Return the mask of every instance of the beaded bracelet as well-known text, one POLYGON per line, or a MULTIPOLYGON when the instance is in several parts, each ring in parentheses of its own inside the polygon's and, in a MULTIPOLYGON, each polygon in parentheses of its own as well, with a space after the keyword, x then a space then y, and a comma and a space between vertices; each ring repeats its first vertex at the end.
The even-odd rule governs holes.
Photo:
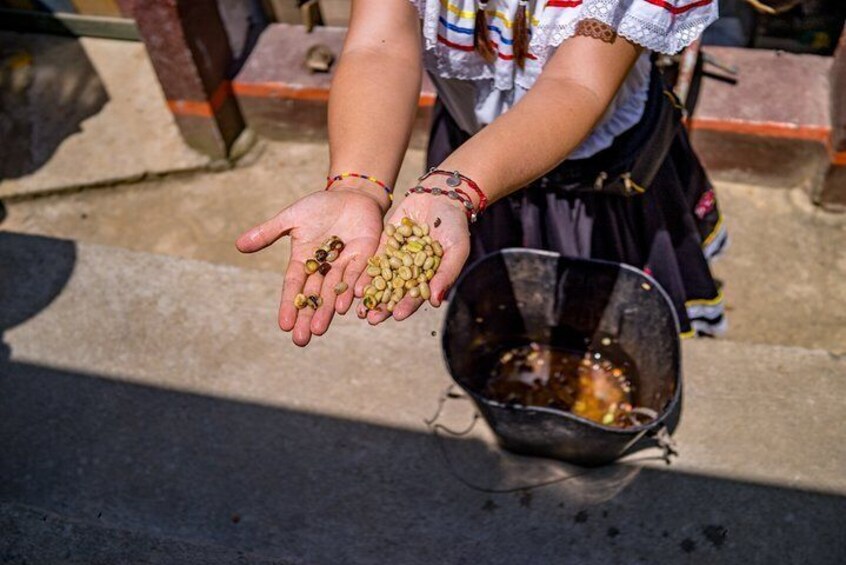
POLYGON ((417 180, 422 181, 432 175, 440 175, 448 177, 445 182, 450 187, 455 189, 464 183, 478 195, 479 201, 478 214, 480 214, 488 207, 488 198, 475 181, 457 171, 448 171, 439 169, 433 167, 417 180))
POLYGON ((333 177, 327 177, 327 184, 325 190, 329 190, 333 183, 349 177, 360 178, 371 182, 383 188, 388 195, 389 201, 393 201, 393 189, 383 182, 372 176, 353 172, 344 172, 333 177))
POLYGON ((416 194, 429 194, 435 196, 444 195, 451 199, 460 201, 461 202, 469 222, 474 223, 478 217, 475 207, 467 194, 459 189, 451 190, 445 190, 439 187, 435 187, 429 188, 418 185, 408 190, 405 194, 406 197, 413 193, 416 194))

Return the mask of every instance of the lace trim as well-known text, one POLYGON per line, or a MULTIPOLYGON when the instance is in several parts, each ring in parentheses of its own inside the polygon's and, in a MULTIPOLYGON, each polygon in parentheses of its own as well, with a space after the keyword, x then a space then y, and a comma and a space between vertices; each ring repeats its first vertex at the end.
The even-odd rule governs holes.
POLYGON ((492 80, 497 90, 511 90, 516 85, 527 90, 534 84, 547 60, 561 43, 576 34, 577 26, 586 20, 595 20, 612 28, 620 36, 651 51, 668 54, 678 53, 699 37, 708 25, 717 19, 716 4, 700 12, 682 16, 668 17, 665 24, 658 23, 632 9, 621 6, 623 0, 586 0, 577 10, 563 11, 546 8, 540 16, 541 24, 534 27, 530 50, 538 59, 526 62, 525 70, 520 71, 512 61, 499 61, 489 66, 474 52, 460 51, 438 42, 439 20, 443 13, 440 0, 408 0, 417 8, 422 20, 422 29, 425 41, 425 63, 427 70, 444 78, 475 81, 492 80))

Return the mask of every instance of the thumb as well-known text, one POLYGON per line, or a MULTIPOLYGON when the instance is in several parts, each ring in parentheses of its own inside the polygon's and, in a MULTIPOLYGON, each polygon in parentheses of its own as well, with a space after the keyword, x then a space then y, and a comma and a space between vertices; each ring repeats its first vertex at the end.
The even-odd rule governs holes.
POLYGON ((250 253, 258 251, 270 245, 283 236, 288 234, 294 227, 294 216, 290 207, 284 209, 272 218, 256 226, 245 232, 237 239, 236 244, 237 249, 243 253, 250 253))
POLYGON ((430 304, 434 307, 439 307, 443 300, 447 291, 454 283, 460 274, 463 267, 469 255, 470 249, 468 242, 462 242, 445 249, 441 264, 437 272, 429 284, 431 292, 430 304))

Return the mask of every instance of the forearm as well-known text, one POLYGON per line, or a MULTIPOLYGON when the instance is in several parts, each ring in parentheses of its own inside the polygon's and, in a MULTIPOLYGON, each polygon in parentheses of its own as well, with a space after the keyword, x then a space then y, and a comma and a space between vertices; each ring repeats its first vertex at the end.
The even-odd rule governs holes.
MULTIPOLYGON (((329 106, 330 176, 351 171, 371 175, 393 187, 407 147, 417 111, 422 72, 419 32, 416 28, 416 16, 412 11, 411 15, 414 28, 403 36, 392 35, 379 39, 383 26, 374 26, 365 30, 354 28, 355 22, 332 83, 329 106)), ((350 179, 344 184, 360 184, 363 189, 379 193, 379 187, 365 186, 367 182, 350 179)))
POLYGON ((527 185, 562 162, 590 133, 602 117, 637 58, 640 50, 630 44, 613 48, 590 38, 573 38, 574 44, 562 46, 531 90, 515 106, 477 134, 453 153, 439 167, 443 169, 457 170, 473 179, 483 188, 491 202, 527 185))
POLYGON ((539 81, 525 98, 510 111, 500 117, 449 156, 438 168, 448 170, 457 170, 473 179, 481 186, 491 202, 495 201, 528 184, 553 168, 570 154, 592 130, 603 114, 608 103, 580 85, 539 81), (557 111, 549 112, 554 107, 557 111))

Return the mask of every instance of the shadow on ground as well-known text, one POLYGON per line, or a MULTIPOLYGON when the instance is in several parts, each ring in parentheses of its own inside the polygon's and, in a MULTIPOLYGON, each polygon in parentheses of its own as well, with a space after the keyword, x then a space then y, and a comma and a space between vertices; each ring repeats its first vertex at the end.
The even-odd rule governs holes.
POLYGON ((94 67, 77 39, 44 35, 20 34, 12 32, 0 32, 0 140, 0 179, 18 178, 36 171, 49 160, 66 138, 80 131, 82 122, 98 113, 108 101, 109 97, 94 67))
MULTIPOLYGON (((509 563, 519 562, 614 563, 843 563, 846 544, 839 525, 846 508, 846 497, 635 465, 632 461, 589 472, 565 464, 506 455, 484 440, 443 437, 438 443, 424 428, 401 428, 278 406, 265 405, 136 384, 119 374, 93 374, 14 359, 7 348, 0 358, 0 560, 18 563, 200 563, 235 562, 382 563, 509 563), (562 477, 574 477, 543 488, 495 494, 467 487, 456 475, 480 487, 510 489, 562 477)), ((5 234, 0 272, 0 332, 37 315, 59 295, 74 271, 76 247, 70 242, 5 234), (3 270, 9 263, 20 266, 13 272, 3 270)))

